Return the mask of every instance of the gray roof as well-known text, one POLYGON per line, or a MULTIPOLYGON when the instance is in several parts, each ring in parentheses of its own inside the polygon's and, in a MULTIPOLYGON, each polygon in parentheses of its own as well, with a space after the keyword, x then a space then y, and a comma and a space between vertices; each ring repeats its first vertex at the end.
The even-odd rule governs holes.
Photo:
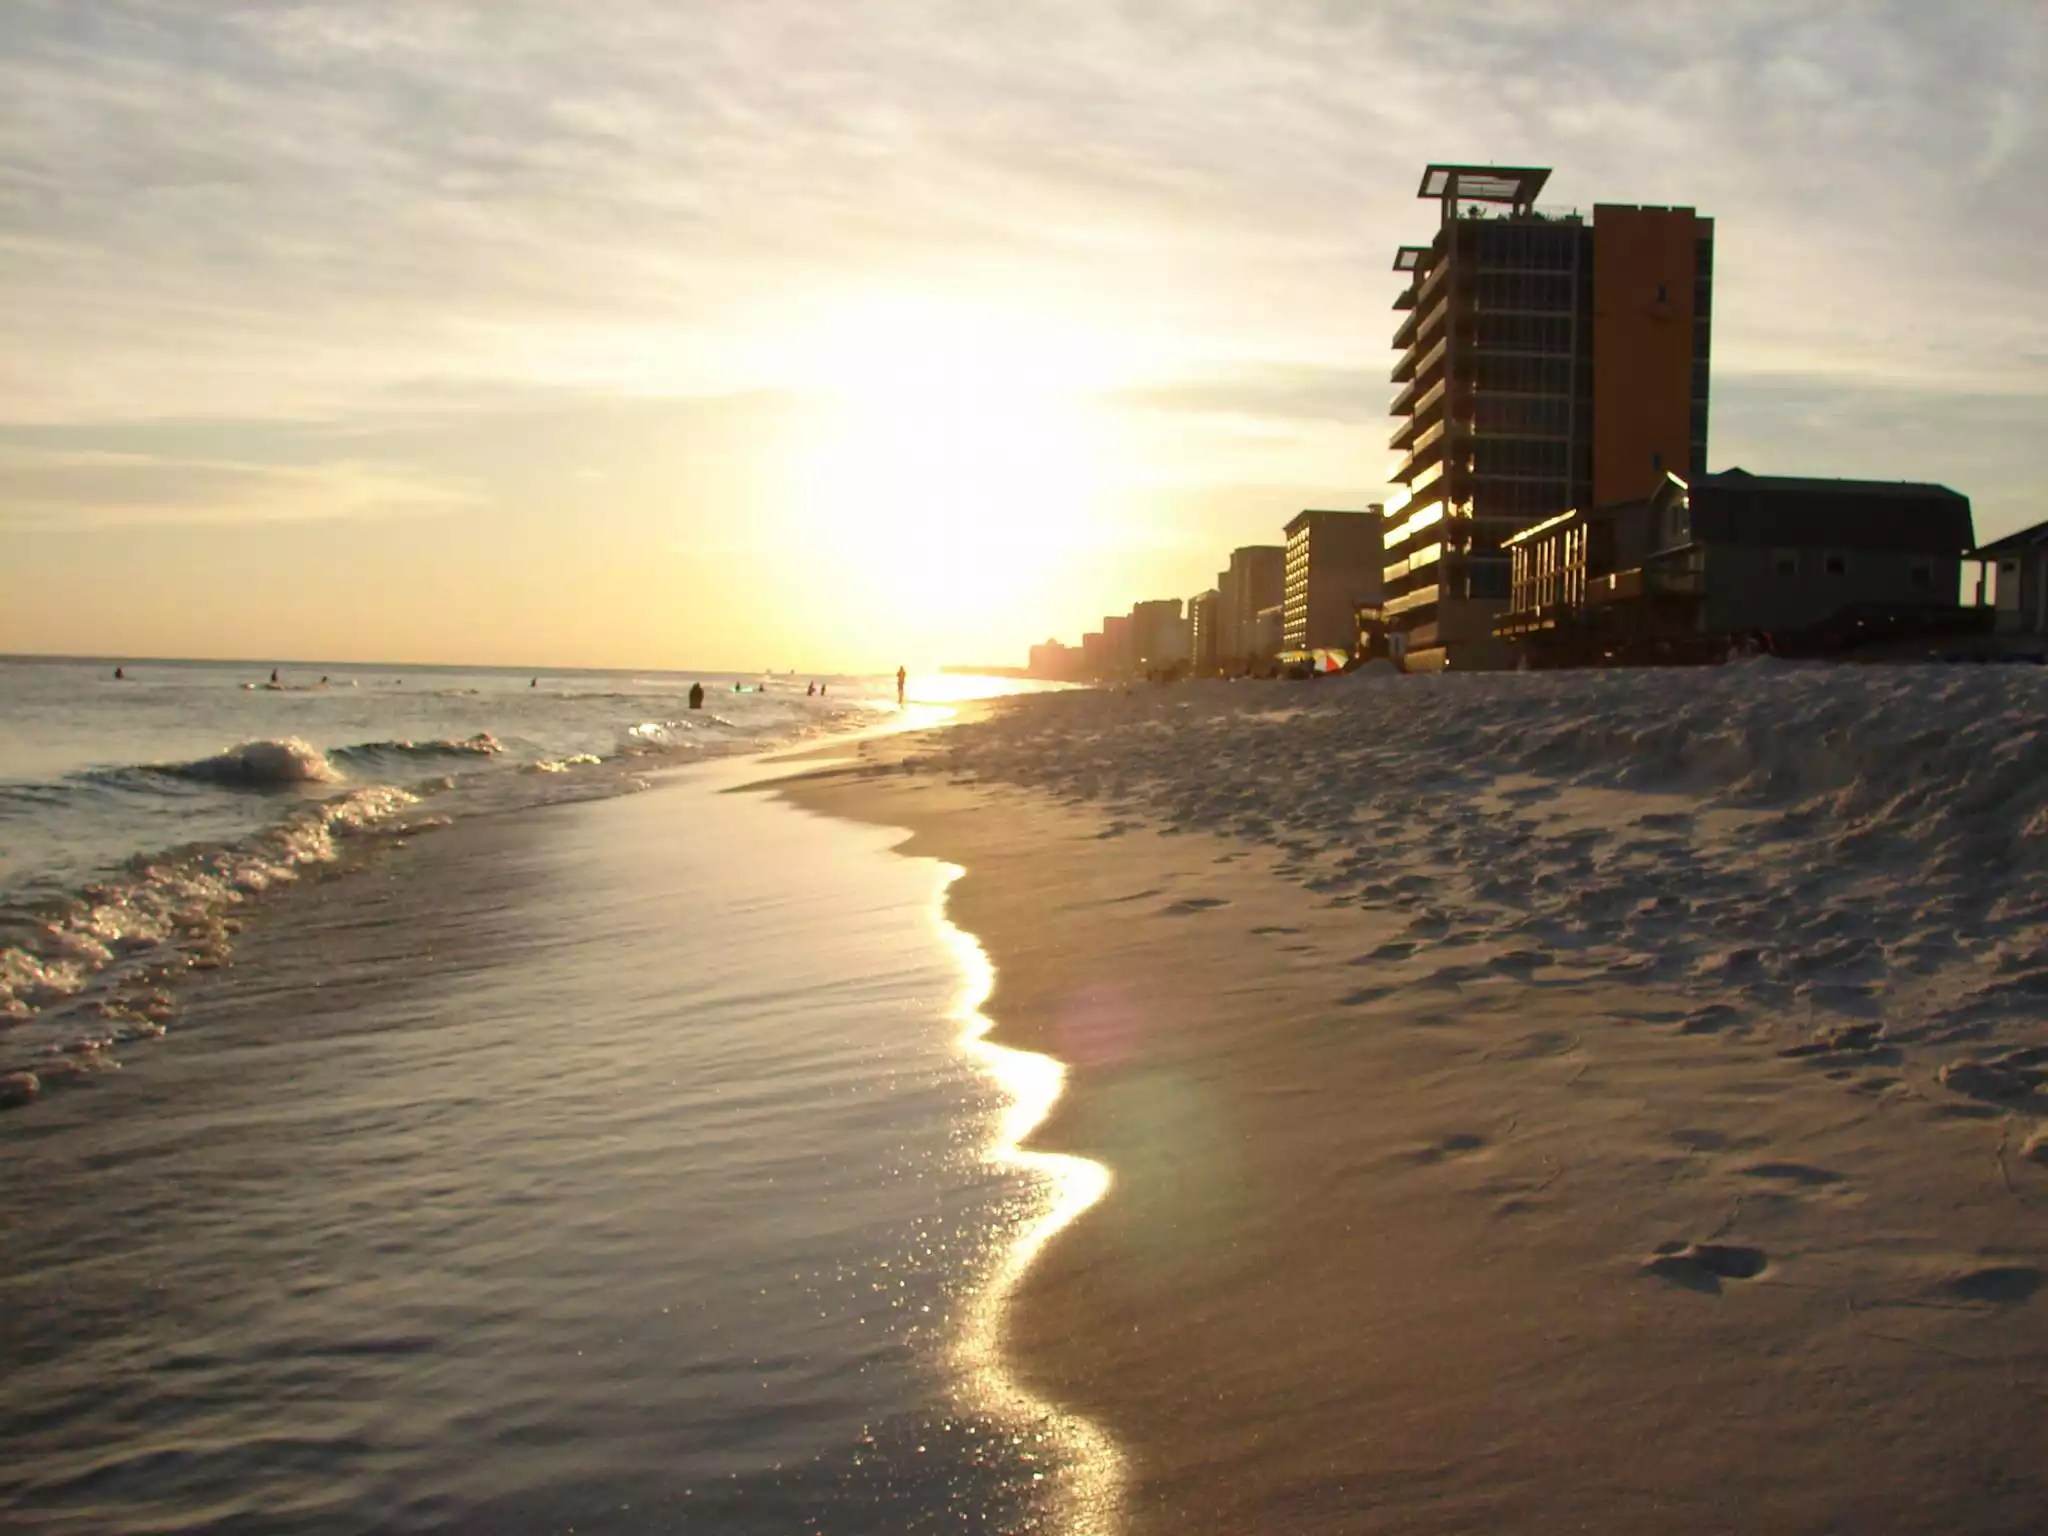
POLYGON ((1974 538, 1969 499, 1937 484, 1755 475, 1736 469, 1692 479, 1689 486, 1694 536, 1705 541, 1744 544, 1904 551, 1958 556, 1972 549, 1974 538))
POLYGON ((2014 532, 1977 549, 1974 554, 1982 559, 2008 555, 2020 554, 2048 546, 2048 522, 2042 522, 2014 532))

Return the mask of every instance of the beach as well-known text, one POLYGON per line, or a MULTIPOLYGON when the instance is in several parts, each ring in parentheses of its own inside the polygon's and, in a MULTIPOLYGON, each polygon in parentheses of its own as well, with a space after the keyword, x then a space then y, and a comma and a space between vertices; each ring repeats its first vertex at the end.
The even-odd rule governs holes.
POLYGON ((2034 1530, 2047 1493, 2037 1451, 2048 1378, 2048 1168, 2043 1151, 2042 925, 2040 680, 2029 670, 1756 668, 1693 673, 1396 679, 1077 694, 1002 706, 989 721, 875 744, 780 791, 809 809, 912 831, 900 852, 962 865, 947 911, 990 955, 995 1038, 1065 1061, 1068 1088, 1034 1143, 1101 1162, 1108 1195, 1044 1248, 1018 1290, 1005 1341, 1032 1388, 1104 1425, 1122 1450, 1128 1531, 2034 1530))

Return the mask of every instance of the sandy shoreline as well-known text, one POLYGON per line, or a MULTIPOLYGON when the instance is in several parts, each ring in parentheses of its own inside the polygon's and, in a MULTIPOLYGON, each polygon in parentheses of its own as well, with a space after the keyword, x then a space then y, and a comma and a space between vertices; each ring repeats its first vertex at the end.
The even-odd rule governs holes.
POLYGON ((902 851, 964 865, 948 909, 993 960, 995 1038, 1069 1063, 1070 1087, 1037 1141, 1104 1162, 1115 1179, 1108 1198, 1043 1253, 1017 1295, 1010 1344, 1033 1389, 1102 1423, 1124 1447, 1132 1532, 1176 1531, 2017 1530, 2037 1528, 2048 1485, 2037 1451, 2048 1397, 2048 1175, 2019 1155, 2027 1121, 1924 1082, 1887 1050, 1785 1057, 1786 1037, 1702 1024, 1698 999, 1653 976, 1557 973, 1549 956, 1474 936, 1448 963, 1420 964, 1409 915, 1313 890, 1285 851, 950 772, 929 736, 862 743, 857 762, 777 786, 809 810, 911 829, 902 851))

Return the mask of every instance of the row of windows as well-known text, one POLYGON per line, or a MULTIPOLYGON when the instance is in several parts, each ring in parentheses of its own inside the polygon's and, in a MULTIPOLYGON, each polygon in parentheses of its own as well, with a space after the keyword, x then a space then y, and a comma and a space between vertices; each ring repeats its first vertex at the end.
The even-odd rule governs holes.
POLYGON ((1550 480, 1480 480, 1475 483, 1468 503, 1477 519, 1498 519, 1523 523, 1561 512, 1573 504, 1584 503, 1589 493, 1589 482, 1583 478, 1571 487, 1562 479, 1550 480))
POLYGON ((1468 328, 1472 344, 1482 349, 1558 354, 1571 352, 1577 326, 1571 315, 1548 316, 1491 314, 1481 311, 1468 328))
POLYGON ((1488 222, 1458 226, 1458 248, 1461 256, 1477 258, 1488 266, 1528 269, 1571 270, 1587 230, 1583 225, 1488 222))
POLYGON ((1569 459, 1568 444, 1558 439, 1514 438, 1478 438, 1474 444, 1471 468, 1477 475, 1505 475, 1562 478, 1567 472, 1569 459))
MULTIPOLYGON (((1573 392, 1574 364, 1570 358, 1502 355, 1480 355, 1471 358, 1461 374, 1469 373, 1469 380, 1480 392, 1504 392, 1564 396, 1573 392)), ((1577 366, 1578 393, 1583 396, 1591 395, 1592 369, 1590 359, 1582 359, 1577 366)))
POLYGON ((1528 272, 1483 271, 1472 285, 1473 296, 1481 309, 1525 310, 1570 313, 1575 307, 1577 285, 1569 275, 1528 272))
POLYGON ((1475 400, 1473 424, 1477 432, 1562 437, 1570 431, 1573 420, 1573 401, 1560 395, 1481 395, 1475 400))
MULTIPOLYGON (((1777 575, 1783 578, 1796 578, 1806 571, 1816 570, 1830 577, 1845 577, 1849 574, 1851 556, 1845 551, 1834 550, 1815 552, 1789 548, 1773 550, 1773 562, 1777 575)), ((1917 587, 1931 587, 1933 578, 1932 561, 1915 561, 1910 568, 1910 583, 1917 587)))

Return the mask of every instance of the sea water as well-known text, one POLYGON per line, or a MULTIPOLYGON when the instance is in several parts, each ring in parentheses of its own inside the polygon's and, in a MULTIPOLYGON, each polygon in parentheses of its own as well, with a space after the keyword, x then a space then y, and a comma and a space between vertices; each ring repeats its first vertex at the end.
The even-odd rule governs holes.
POLYGON ((1007 1095, 962 1048, 962 972, 938 917, 947 871, 887 852, 896 838, 727 791, 760 768, 699 758, 874 720, 885 690, 835 679, 822 703, 785 678, 738 696, 717 684, 701 724, 680 702, 693 677, 540 677, 386 669, 302 694, 240 687, 268 670, 180 666, 114 685, 100 666, 6 666, 7 897, 18 1007, 0 1036, 35 1086, 0 1121, 0 1522, 56 1531, 865 1531, 1054 1529, 1077 1451, 1055 1416, 976 1398, 957 1354, 964 1324, 1046 1202, 1043 1185, 989 1158, 1007 1095), (357 826, 334 810, 382 796, 357 826), (147 891, 178 890, 142 923, 147 891), (258 760, 248 777, 201 765, 258 760))

